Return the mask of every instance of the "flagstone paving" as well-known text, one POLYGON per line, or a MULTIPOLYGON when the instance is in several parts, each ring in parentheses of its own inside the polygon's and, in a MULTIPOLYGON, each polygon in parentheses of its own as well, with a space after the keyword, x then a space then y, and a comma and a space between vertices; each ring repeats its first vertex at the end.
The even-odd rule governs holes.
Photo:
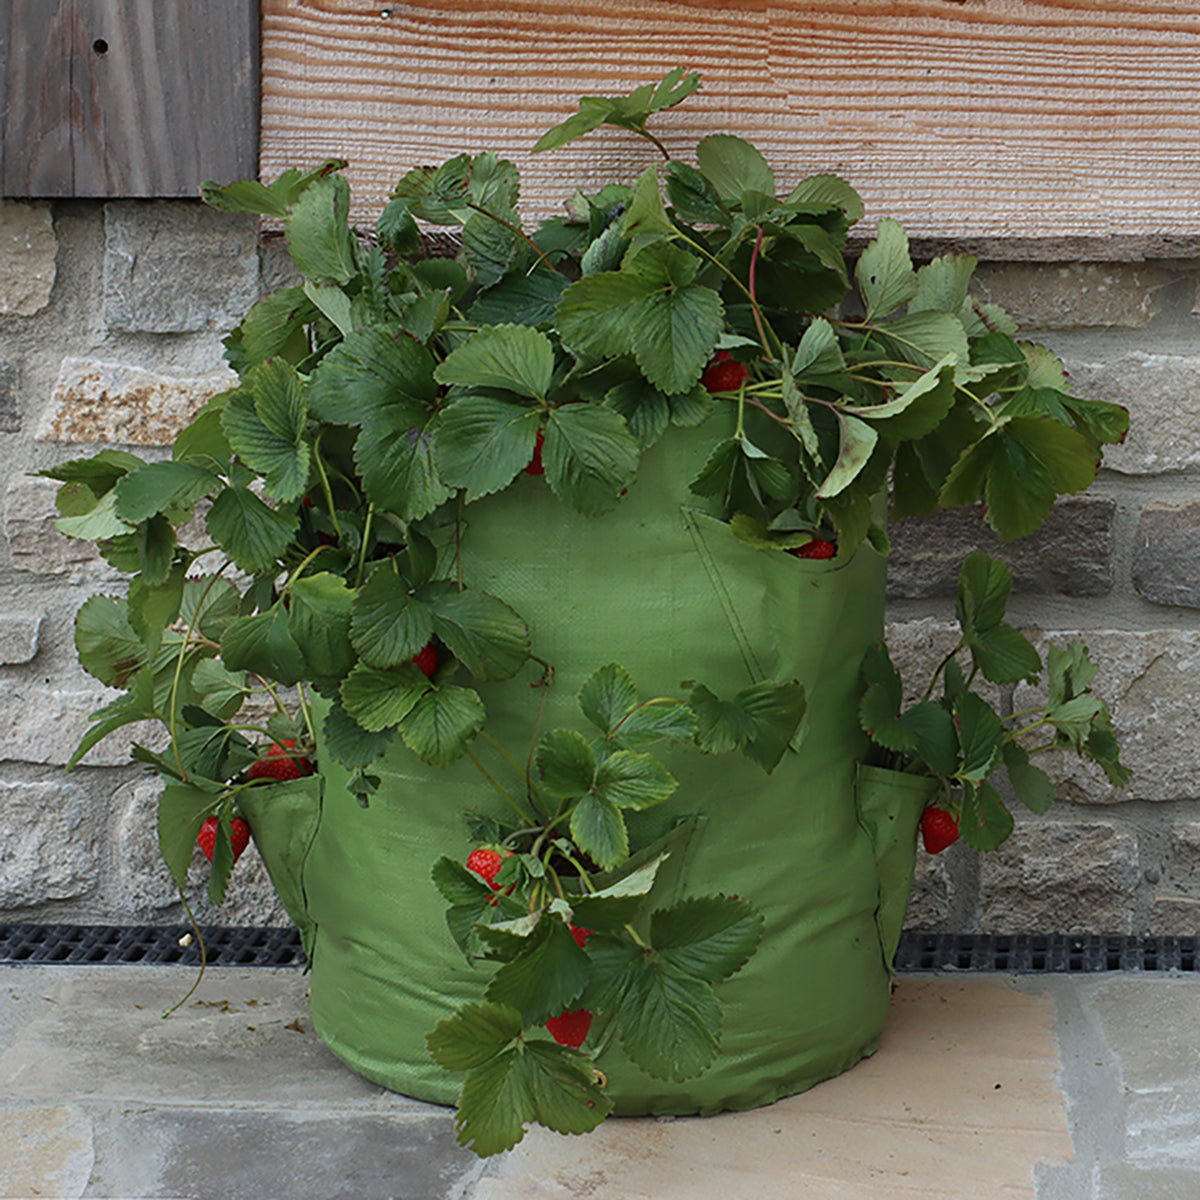
POLYGON ((1200 978, 1193 975, 915 975, 901 977, 879 1052, 847 1074, 766 1108, 708 1119, 615 1119, 582 1139, 532 1130, 516 1150, 484 1163, 455 1143, 452 1111, 392 1094, 352 1074, 317 1039, 306 1014, 306 978, 295 969, 216 968, 174 1016, 161 1017, 192 985, 188 969, 157 966, 7 966, 0 976, 0 1198, 147 1200, 760 1200, 1194 1200, 1200 1196, 1200 978))

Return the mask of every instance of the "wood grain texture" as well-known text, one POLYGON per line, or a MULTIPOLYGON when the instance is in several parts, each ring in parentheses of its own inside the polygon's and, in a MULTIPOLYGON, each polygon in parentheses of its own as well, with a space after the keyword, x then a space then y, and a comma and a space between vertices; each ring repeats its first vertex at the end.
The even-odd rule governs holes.
POLYGON ((256 171, 258 124, 258 0, 171 0, 8 0, 0 24, 7 71, 1 82, 5 116, 0 118, 0 188, 5 196, 193 196, 205 179, 244 175, 256 171))
POLYGON ((784 189, 806 174, 832 170, 850 179, 868 201, 867 227, 882 214, 898 217, 916 239, 951 241, 1019 257, 1120 257, 1200 251, 1200 0, 747 0, 507 0, 497 4, 455 0, 263 0, 262 172, 269 179, 286 167, 346 156, 360 220, 373 215, 404 170, 462 152, 498 148, 523 169, 525 211, 531 218, 559 211, 569 187, 634 175, 658 157, 650 147, 621 132, 602 130, 563 150, 535 157, 528 152, 540 132, 572 112, 579 94, 624 92, 681 64, 702 72, 705 87, 682 108, 659 118, 660 137, 683 157, 704 132, 726 131, 750 138, 769 156, 784 189))

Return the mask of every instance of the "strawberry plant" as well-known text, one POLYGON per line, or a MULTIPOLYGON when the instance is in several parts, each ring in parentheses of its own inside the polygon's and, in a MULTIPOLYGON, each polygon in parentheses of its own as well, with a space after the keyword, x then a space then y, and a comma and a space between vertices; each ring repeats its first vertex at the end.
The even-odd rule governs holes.
MULTIPOLYGON (((673 755, 740 752, 769 774, 804 738, 805 687, 754 667, 750 684, 723 696, 698 681, 644 701, 625 667, 590 662, 577 704, 589 728, 541 728, 541 703, 568 664, 544 658, 523 615, 521 591, 472 576, 471 528, 512 489, 544 488, 568 513, 601 520, 635 494, 643 460, 661 441, 707 435, 691 498, 743 555, 818 572, 888 548, 885 508, 900 516, 983 500, 989 524, 1005 540, 1032 532, 1060 494, 1082 491, 1128 422, 1121 407, 1073 398, 1061 366, 1046 349, 1020 340, 1010 317, 970 295, 974 258, 950 254, 916 267, 901 226, 885 218, 855 262, 846 243, 865 206, 847 182, 822 173, 785 187, 751 143, 719 132, 702 139, 689 160, 671 154, 653 124, 700 85, 680 70, 625 97, 591 97, 533 148, 545 152, 607 124, 647 140, 665 160, 636 177, 568 196, 565 214, 528 229, 520 216, 518 168, 488 151, 406 171, 372 229, 353 229, 343 162, 202 190, 210 206, 278 220, 301 281, 261 298, 225 342, 239 385, 207 402, 161 462, 110 449, 42 472, 59 481, 60 530, 93 542, 130 580, 126 594, 90 598, 77 614, 76 645, 83 668, 121 694, 99 712, 73 759, 132 722, 160 721, 165 738, 133 755, 167 782, 159 807, 160 847, 182 889, 199 831, 215 820, 209 896, 223 897, 234 861, 233 829, 259 790, 312 764, 346 773, 345 788, 364 809, 394 802, 384 758, 479 772, 511 817, 466 813, 476 851, 429 863, 455 943, 479 969, 478 997, 437 1022, 427 1046, 444 1069, 463 1074, 459 1136, 483 1155, 514 1145, 530 1120, 570 1133, 592 1128, 612 1107, 594 1057, 612 1042, 654 1079, 692 1079, 715 1061, 721 1034, 721 985, 752 959, 764 926, 753 898, 714 894, 659 901, 654 890, 671 852, 646 858, 645 815, 674 794, 673 755), (504 745, 488 726, 489 705, 505 686, 542 696, 527 745, 504 745), (458 253, 428 258, 422 229, 451 229, 458 253), (180 538, 199 513, 208 536, 199 547, 180 538), (510 774, 493 771, 476 752, 485 744, 510 774)), ((1003 623, 1004 568, 973 556, 966 566, 958 607, 970 674, 951 655, 940 670, 944 693, 903 711, 899 681, 882 646, 865 662, 861 720, 888 766, 945 780, 944 807, 971 846, 996 845, 1009 831, 988 775, 1002 763, 1025 803, 1045 807, 1048 785, 1025 743, 1033 724, 1121 776, 1106 710, 1088 691, 1093 669, 1080 648, 1050 653, 1050 699, 1037 718, 999 718, 971 684, 1025 679, 1041 669, 1028 643, 1003 623)))

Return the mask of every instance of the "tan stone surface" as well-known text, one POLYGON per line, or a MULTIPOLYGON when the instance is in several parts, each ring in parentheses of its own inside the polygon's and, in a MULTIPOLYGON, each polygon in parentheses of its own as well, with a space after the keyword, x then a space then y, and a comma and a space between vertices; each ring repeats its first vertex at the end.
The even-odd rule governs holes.
POLYGON ((1133 352, 1108 362, 1066 361, 1076 394, 1085 399, 1107 401, 1130 407, 1130 427, 1124 444, 1105 447, 1103 467, 1129 476, 1180 470, 1200 464, 1200 358, 1194 356, 1133 352))
POLYGON ((67 1107, 40 1107, 0 1115, 0 1184, 0 1197, 13 1198, 53 1197, 57 1200, 73 1200, 82 1196, 93 1167, 94 1155, 91 1124, 81 1112, 67 1107))
POLYGON ((1158 311, 1158 292, 1176 277, 1170 272, 1159 268, 1125 264, 1075 262, 1051 264, 990 264, 978 273, 973 290, 981 299, 1004 306, 1022 328, 1049 329, 1088 327, 1144 327, 1158 311))
POLYGON ((0 201, 0 313, 21 316, 33 315, 48 304, 55 278, 57 243, 49 204, 12 201, 0 201))
POLYGON ((168 376, 123 363, 72 357, 64 359, 51 393, 50 404, 40 420, 35 436, 42 441, 91 444, 110 443, 155 446, 170 445, 179 431, 210 397, 237 384, 237 376, 228 368, 198 376, 186 377, 168 376))
POLYGON ((631 1119, 608 1122, 586 1138, 565 1138, 536 1129, 474 1192, 475 1200, 914 1200, 1034 1200, 1034 1165, 1073 1156, 1062 1096, 1055 1081, 1059 1058, 1052 1033, 1053 1001, 1019 993, 996 979, 964 979, 900 980, 879 1052, 844 1075, 766 1108, 705 1119, 631 1119))

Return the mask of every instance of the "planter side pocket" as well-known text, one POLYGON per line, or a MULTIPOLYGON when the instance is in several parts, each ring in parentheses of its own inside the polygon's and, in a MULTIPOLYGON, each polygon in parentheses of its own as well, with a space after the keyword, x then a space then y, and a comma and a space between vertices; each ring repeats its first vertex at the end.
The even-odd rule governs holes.
POLYGON ((872 841, 879 884, 879 898, 876 920, 885 966, 891 971, 902 928, 915 866, 917 832, 922 811, 936 793, 939 785, 936 780, 860 763, 858 770, 856 791, 859 821, 872 841))
POLYGON ((316 925, 309 915, 303 880, 304 864, 320 823, 323 786, 322 776, 316 775, 303 779, 268 787, 246 789, 238 797, 238 806, 250 827, 257 847, 283 906, 299 930, 306 956, 311 967, 316 925))

